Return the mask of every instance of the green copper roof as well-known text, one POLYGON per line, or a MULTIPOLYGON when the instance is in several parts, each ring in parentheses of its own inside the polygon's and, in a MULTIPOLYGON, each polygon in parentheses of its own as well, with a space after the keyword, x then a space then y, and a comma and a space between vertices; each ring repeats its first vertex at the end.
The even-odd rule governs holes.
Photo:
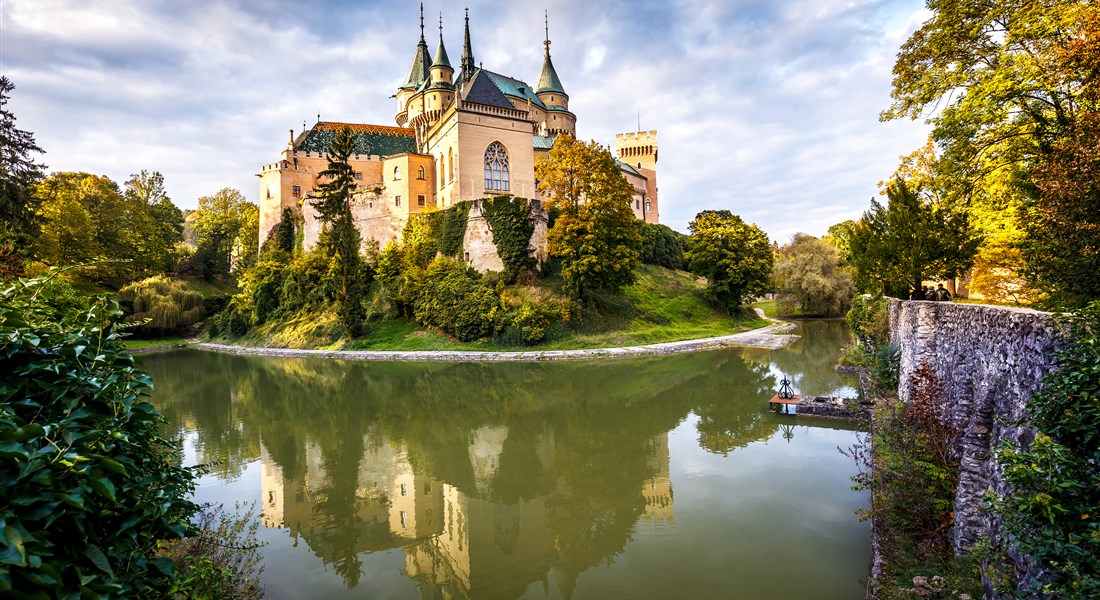
POLYGON ((566 94, 550 58, 548 45, 544 58, 544 62, 538 84, 538 88, 536 93, 553 92, 561 94, 566 94))
POLYGON ((528 83, 490 71, 482 70, 499 90, 506 95, 523 99, 530 100, 533 105, 546 110, 547 108, 543 102, 537 97, 536 93, 528 83))
POLYGON ((439 43, 432 66, 433 67, 445 67, 454 70, 450 62, 444 45, 442 29, 442 17, 440 17, 439 38, 439 43))
POLYGON ((431 62, 425 40, 421 37, 406 81, 401 89, 414 89, 418 87, 425 81, 429 79, 429 67, 431 62))
POLYGON ((362 155, 383 156, 412 152, 416 152, 416 139, 413 129, 388 126, 332 122, 319 122, 298 138, 293 149, 300 151, 326 153, 337 130, 346 127, 350 128, 355 138, 355 153, 362 155))
POLYGON ((645 176, 632 166, 616 158, 616 162, 619 166, 622 171, 625 171, 644 178, 645 176))
POLYGON ((553 137, 534 135, 533 138, 533 148, 536 150, 551 150, 556 139, 557 138, 553 137))

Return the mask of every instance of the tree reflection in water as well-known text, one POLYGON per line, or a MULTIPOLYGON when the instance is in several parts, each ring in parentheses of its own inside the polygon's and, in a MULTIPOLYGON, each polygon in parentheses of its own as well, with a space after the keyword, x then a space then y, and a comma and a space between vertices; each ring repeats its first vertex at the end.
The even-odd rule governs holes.
POLYGON ((673 513, 667 433, 694 412, 700 446, 722 455, 775 435, 782 420, 767 410, 766 400, 775 390, 775 369, 794 374, 802 386, 844 386, 829 379, 836 349, 816 350, 816 344, 767 353, 735 350, 624 361, 520 364, 353 363, 334 361, 227 356, 184 351, 145 358, 157 386, 154 402, 169 419, 172 432, 193 435, 198 461, 215 463, 218 478, 234 479, 248 463, 260 461, 264 524, 285 529, 340 575, 348 588, 359 584, 363 553, 403 547, 406 557, 405 573, 416 581, 424 597, 514 598, 553 570, 556 584, 567 594, 577 575, 622 553, 642 516, 665 519, 673 513))

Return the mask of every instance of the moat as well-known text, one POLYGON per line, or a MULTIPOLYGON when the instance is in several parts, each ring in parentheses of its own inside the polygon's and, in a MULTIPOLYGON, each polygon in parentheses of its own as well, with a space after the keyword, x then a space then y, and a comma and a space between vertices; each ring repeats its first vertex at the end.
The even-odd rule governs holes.
POLYGON ((199 502, 254 502, 261 516, 266 598, 846 598, 862 597, 870 556, 868 527, 853 513, 868 502, 864 493, 850 490, 855 464, 836 450, 854 443, 856 432, 844 424, 768 412, 767 401, 785 372, 803 394, 855 396, 854 379, 831 371, 846 335, 842 322, 802 322, 801 339, 783 350, 726 350, 640 359, 551 363, 370 363, 221 355, 188 350, 148 355, 142 359, 157 383, 153 402, 170 420, 170 432, 185 438, 185 462, 213 464, 195 494, 199 502))

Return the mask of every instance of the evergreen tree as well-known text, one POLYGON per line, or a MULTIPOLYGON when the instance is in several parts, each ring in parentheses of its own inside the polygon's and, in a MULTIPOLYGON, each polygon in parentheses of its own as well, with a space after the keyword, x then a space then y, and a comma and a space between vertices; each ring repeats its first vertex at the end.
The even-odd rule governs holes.
POLYGON ((365 270, 360 253, 361 238, 352 218, 350 204, 355 190, 354 171, 349 162, 354 150, 354 136, 349 128, 345 127, 336 132, 328 150, 329 160, 328 167, 319 173, 319 177, 329 179, 315 189, 315 197, 310 200, 317 211, 325 229, 322 241, 328 253, 333 257, 337 288, 337 310, 346 334, 350 337, 358 335, 364 320, 363 302, 367 283, 363 279, 365 270))
POLYGON ((35 162, 32 156, 44 152, 36 143, 32 133, 15 127, 15 115, 5 107, 15 85, 5 76, 0 76, 0 256, 13 253, 26 254, 28 247, 38 234, 38 224, 36 216, 38 202, 31 191, 32 186, 44 177, 45 165, 35 162))
POLYGON ((961 248, 954 242, 962 236, 951 232, 960 227, 957 215, 938 210, 899 178, 887 189, 888 203, 885 208, 873 198, 870 208, 852 230, 850 240, 851 261, 856 268, 856 284, 865 291, 906 298, 910 290, 921 287, 925 278, 947 276, 954 265, 963 264, 975 254, 977 241, 972 239, 961 248))

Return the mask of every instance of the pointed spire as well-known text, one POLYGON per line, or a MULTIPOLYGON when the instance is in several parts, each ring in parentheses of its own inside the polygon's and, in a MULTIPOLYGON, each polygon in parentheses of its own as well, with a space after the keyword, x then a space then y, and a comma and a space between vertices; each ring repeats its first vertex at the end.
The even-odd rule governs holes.
POLYGON ((545 16, 545 27, 546 35, 544 43, 545 49, 544 62, 537 87, 536 94, 541 94, 545 92, 553 92, 561 94, 565 94, 565 92, 559 78, 553 66, 550 55, 550 41, 548 31, 548 11, 545 16))
POLYGON ((444 46, 443 35, 443 30, 442 13, 440 13, 439 22, 439 42, 432 67, 444 67, 449 69, 453 69, 452 65, 450 64, 448 55, 444 46))
POLYGON ((420 5, 420 36, 419 41, 407 79, 401 89, 418 89, 429 77, 429 68, 431 64, 431 60, 424 35, 423 2, 420 5))
POLYGON ((468 82, 473 76, 475 70, 474 63, 474 59, 471 47, 470 37, 468 7, 466 8, 465 21, 464 44, 461 62, 462 78, 463 82, 468 82))

